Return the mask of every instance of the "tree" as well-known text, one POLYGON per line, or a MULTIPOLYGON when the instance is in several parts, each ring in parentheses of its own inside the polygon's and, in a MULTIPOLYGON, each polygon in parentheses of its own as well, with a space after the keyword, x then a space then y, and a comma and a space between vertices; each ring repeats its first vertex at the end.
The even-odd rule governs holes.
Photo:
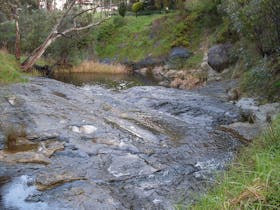
POLYGON ((136 18, 138 13, 138 12, 143 9, 143 2, 137 2, 133 4, 132 7, 132 11, 135 12, 136 18))
POLYGON ((127 7, 125 2, 121 2, 118 8, 119 15, 123 17, 124 17, 126 13, 127 7))
POLYGON ((10 0, 8 1, 0 0, 1 7, 0 12, 10 18, 14 20, 15 22, 16 39, 15 42, 15 56, 17 60, 20 60, 21 53, 20 44, 20 36, 19 17, 19 13, 22 9, 24 7, 33 9, 34 8, 38 7, 37 2, 34 0, 10 0))
POLYGON ((75 7, 76 0, 70 0, 67 5, 67 9, 66 9, 49 34, 42 44, 34 50, 31 54, 21 65, 21 66, 24 71, 28 71, 44 53, 51 44, 61 37, 65 37, 70 38, 72 34, 81 31, 89 29, 95 26, 99 25, 103 22, 109 18, 107 17, 103 17, 99 19, 96 18, 84 24, 81 20, 83 15, 85 15, 89 12, 95 13, 98 5, 85 10, 81 10, 75 7))

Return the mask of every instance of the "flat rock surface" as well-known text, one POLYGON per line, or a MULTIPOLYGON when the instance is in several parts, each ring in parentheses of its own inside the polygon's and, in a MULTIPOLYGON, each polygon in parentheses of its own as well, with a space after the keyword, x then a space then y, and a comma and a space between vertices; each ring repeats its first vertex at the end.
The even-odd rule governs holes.
POLYGON ((187 91, 161 87, 135 87, 119 92, 114 92, 98 86, 89 86, 79 87, 44 78, 32 78, 29 83, 6 86, 0 88, 0 148, 4 149, 4 130, 11 126, 25 128, 26 138, 33 143, 39 143, 52 141, 56 143, 45 148, 31 152, 48 158, 48 163, 44 164, 15 161, 6 161, 14 158, 18 153, 12 153, 4 158, 0 155, 0 178, 4 177, 6 181, 0 184, 1 193, 0 208, 31 209, 161 209, 172 209, 177 202, 182 201, 186 204, 191 202, 195 193, 199 193, 203 191, 207 182, 212 179, 212 172, 222 169, 231 159, 234 152, 240 144, 232 134, 217 129, 221 125, 226 125, 239 121, 241 117, 238 109, 233 105, 217 98, 196 92, 187 91), (19 197, 14 196, 16 188, 19 197))

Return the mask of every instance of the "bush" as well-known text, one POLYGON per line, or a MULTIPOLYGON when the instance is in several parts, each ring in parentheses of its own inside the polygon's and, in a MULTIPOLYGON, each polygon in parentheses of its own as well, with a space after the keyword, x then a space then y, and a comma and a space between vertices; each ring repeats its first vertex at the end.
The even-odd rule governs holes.
POLYGON ((120 16, 117 16, 113 18, 113 24, 115 28, 118 28, 124 26, 126 23, 123 17, 122 19, 120 16))
POLYGON ((222 9, 230 19, 236 31, 241 35, 254 42, 256 47, 261 55, 269 55, 275 52, 280 52, 280 4, 279 0, 255 0, 239 1, 225 0, 222 5, 222 9))
POLYGON ((118 8, 119 15, 123 17, 125 17, 126 11, 127 11, 127 7, 125 3, 123 2, 121 2, 118 8))
POLYGON ((137 18, 137 16, 138 12, 143 9, 143 2, 137 2, 132 5, 132 10, 135 14, 137 18))

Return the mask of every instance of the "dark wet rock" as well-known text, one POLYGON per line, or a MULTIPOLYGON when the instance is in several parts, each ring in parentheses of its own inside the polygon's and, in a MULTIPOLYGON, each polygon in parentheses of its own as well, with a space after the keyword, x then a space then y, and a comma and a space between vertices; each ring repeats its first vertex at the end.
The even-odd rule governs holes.
MULTIPOLYGON (((31 185, 32 193, 25 195, 21 205, 27 203, 47 205, 47 209, 172 209, 179 199, 184 198, 186 203, 193 199, 193 193, 202 192, 215 171, 222 169, 224 165, 230 161, 234 152, 239 147, 239 142, 234 135, 220 130, 218 126, 231 124, 240 120, 241 116, 237 107, 203 91, 187 91, 161 87, 134 87, 117 93, 98 86, 79 87, 44 78, 32 78, 30 83, 12 85, 0 90, 0 95, 10 95, 22 101, 19 106, 12 106, 4 97, 0 97, 0 126, 13 123, 23 126, 26 130, 26 136, 29 141, 42 144, 41 149, 33 152, 32 158, 41 155, 48 160, 48 165, 44 166, 28 160, 23 163, 5 161, 5 157, 0 156, 0 176, 10 176, 15 182, 9 183, 4 186, 7 195, 14 190, 22 176, 29 176, 35 180, 31 185), (45 190, 40 193, 36 192, 36 185, 45 190), (56 94, 56 92, 62 93, 66 98, 56 94)), ((17 204, 5 203, 6 207, 17 208, 17 204)))
POLYGON ((214 70, 218 72, 222 72, 223 70, 229 66, 230 62, 230 56, 232 45, 230 44, 218 44, 220 45, 216 45, 210 48, 208 52, 208 63, 214 70))
POLYGON ((130 61, 126 61, 120 62, 123 64, 130 67, 134 70, 145 68, 151 68, 157 66, 163 65, 165 61, 165 58, 155 57, 147 56, 149 57, 144 58, 144 59, 137 62, 130 61))
POLYGON ((172 48, 168 58, 167 61, 167 65, 172 69, 179 69, 183 67, 187 60, 192 54, 192 52, 186 48, 184 47, 174 47, 176 48, 172 48))

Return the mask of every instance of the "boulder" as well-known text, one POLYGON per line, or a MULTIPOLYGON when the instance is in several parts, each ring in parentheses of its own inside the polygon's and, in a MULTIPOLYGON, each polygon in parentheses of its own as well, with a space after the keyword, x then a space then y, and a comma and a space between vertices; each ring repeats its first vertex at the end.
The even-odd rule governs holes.
POLYGON ((165 74, 163 67, 161 66, 156 66, 158 67, 154 67, 152 70, 152 74, 155 80, 160 81, 165 79, 164 72, 165 74))
POLYGON ((259 105, 255 99, 249 98, 241 98, 237 103, 236 105, 242 110, 244 118, 245 118, 250 121, 257 124, 262 127, 266 127, 266 125, 272 121, 280 112, 280 103, 268 103, 264 105, 259 105))
POLYGON ((135 70, 135 73, 139 74, 143 76, 147 76, 149 69, 147 68, 143 68, 135 70))
POLYGON ((215 71, 220 72, 221 72, 229 66, 230 62, 230 52, 232 48, 232 45, 230 44, 219 44, 210 48, 208 52, 208 63, 215 71))
POLYGON ((176 48, 172 48, 168 58, 167 64, 169 68, 179 69, 183 67, 187 60, 192 54, 191 51, 184 47, 174 47, 176 48))
POLYGON ((135 70, 143 68, 148 68, 163 65, 165 60, 164 58, 157 58, 149 56, 145 58, 144 59, 137 62, 130 61, 128 60, 121 62, 121 64, 131 67, 134 71, 135 70))

